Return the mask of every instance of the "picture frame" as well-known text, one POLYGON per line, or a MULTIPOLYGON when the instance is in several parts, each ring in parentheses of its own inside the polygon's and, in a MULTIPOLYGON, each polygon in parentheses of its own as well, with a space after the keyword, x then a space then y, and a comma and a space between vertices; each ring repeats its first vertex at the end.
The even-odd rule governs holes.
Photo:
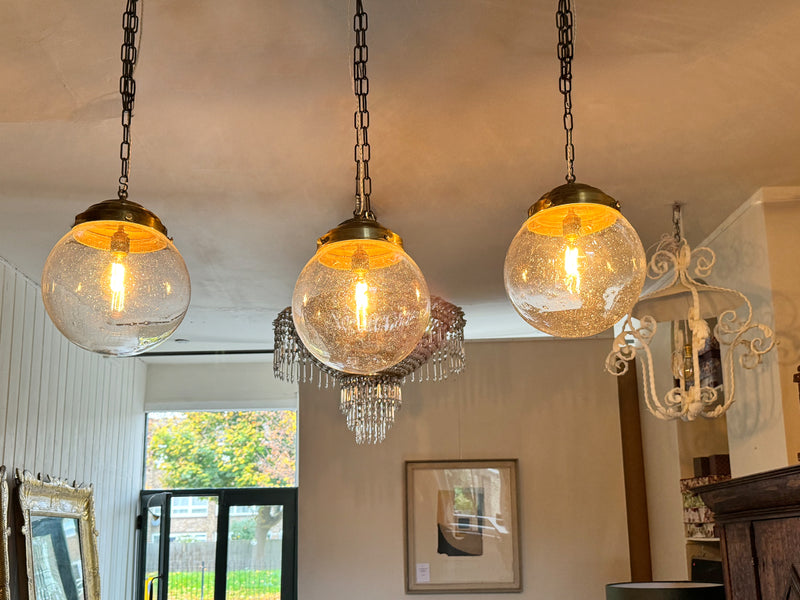
POLYGON ((8 524, 9 498, 9 489, 7 479, 7 473, 5 465, 0 465, 0 600, 10 600, 10 586, 9 553, 8 542, 10 531, 8 524))
POLYGON ((30 600, 43 597, 50 599, 65 600, 77 597, 86 600, 100 600, 100 583, 93 487, 45 475, 33 476, 30 472, 17 469, 16 476, 18 506, 22 519, 21 540, 25 557, 26 587, 20 583, 21 593, 30 600))
POLYGON ((518 461, 514 459, 496 460, 405 461, 405 587, 408 593, 522 592, 517 481, 518 477, 518 461))

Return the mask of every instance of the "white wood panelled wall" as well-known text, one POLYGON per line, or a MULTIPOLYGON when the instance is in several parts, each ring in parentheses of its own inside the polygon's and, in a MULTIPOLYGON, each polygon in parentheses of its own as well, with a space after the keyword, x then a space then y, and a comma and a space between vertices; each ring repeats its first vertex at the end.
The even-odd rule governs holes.
MULTIPOLYGON (((42 304, 39 286, 0 258, 0 279, 2 295, 0 312, 0 464, 5 464, 11 474, 17 468, 94 484, 97 521, 102 594, 103 600, 129 600, 132 596, 135 559, 134 550, 134 523, 138 493, 141 488, 144 432, 143 406, 146 367, 140 360, 105 358, 85 351, 68 342, 51 323, 42 304)), ((12 598, 17 598, 16 547, 13 533, 10 543, 12 567, 12 598)))

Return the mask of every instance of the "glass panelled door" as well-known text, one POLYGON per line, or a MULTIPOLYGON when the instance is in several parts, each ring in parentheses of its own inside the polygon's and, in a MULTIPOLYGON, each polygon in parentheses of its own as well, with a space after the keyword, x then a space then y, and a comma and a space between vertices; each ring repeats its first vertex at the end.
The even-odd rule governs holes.
MULTIPOLYGON (((226 529, 225 535, 226 579, 217 583, 217 598, 228 600, 285 600, 295 598, 296 512, 296 489, 271 490, 270 499, 258 494, 259 490, 229 490, 225 495, 220 519, 226 529)), ((222 542, 222 526, 219 534, 222 542)))
POLYGON ((139 553, 139 597, 155 600, 163 600, 161 581, 162 575, 165 571, 166 548, 162 549, 165 532, 169 530, 169 512, 167 508, 170 493, 166 492, 160 492, 141 497, 141 507, 139 519, 140 540, 139 553))
POLYGON ((268 489, 173 490, 169 492, 142 492, 140 572, 140 598, 146 600, 294 600, 296 596, 296 488, 268 489))
POLYGON ((198 493, 196 494, 173 494, 170 503, 170 525, 168 539, 167 585, 168 589, 166 600, 212 600, 213 596, 217 546, 217 527, 219 515, 219 496, 212 493, 198 493))

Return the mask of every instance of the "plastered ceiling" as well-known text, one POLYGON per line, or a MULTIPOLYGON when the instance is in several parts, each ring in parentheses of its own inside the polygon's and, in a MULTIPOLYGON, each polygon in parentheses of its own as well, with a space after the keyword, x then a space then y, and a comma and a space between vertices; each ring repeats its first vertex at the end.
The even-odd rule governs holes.
MULTIPOLYGON (((192 307, 175 337, 191 340, 187 344, 166 343, 161 350, 271 347, 271 320, 289 301, 296 276, 314 251, 316 238, 351 214, 354 185, 352 113, 355 107, 350 80, 353 0, 145 0, 133 135, 130 198, 155 211, 167 225, 190 270, 193 287, 192 307)), ((504 294, 501 271, 505 252, 533 200, 562 182, 565 174, 554 13, 557 0, 364 0, 368 14, 373 206, 381 222, 403 236, 407 250, 424 271, 432 292, 466 308, 470 338, 521 337, 536 334, 513 311, 504 294)), ((577 178, 617 197, 647 248, 670 229, 670 204, 683 201, 688 238, 696 244, 760 186, 800 185, 800 1, 738 0, 584 0, 576 2, 577 35, 573 86, 577 178)), ((121 0, 3 0, 0 13, 0 254, 37 282, 48 251, 86 206, 114 196, 119 172, 121 0)))

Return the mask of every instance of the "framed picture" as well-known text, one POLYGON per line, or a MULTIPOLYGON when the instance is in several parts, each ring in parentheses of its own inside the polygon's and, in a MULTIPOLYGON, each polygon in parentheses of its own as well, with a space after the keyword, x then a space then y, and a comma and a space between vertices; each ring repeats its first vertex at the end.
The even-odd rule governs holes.
POLYGON ((405 463, 406 492, 405 505, 406 545, 405 568, 407 593, 508 592, 521 592, 520 553, 517 500, 517 459, 501 460, 411 461, 405 463))

